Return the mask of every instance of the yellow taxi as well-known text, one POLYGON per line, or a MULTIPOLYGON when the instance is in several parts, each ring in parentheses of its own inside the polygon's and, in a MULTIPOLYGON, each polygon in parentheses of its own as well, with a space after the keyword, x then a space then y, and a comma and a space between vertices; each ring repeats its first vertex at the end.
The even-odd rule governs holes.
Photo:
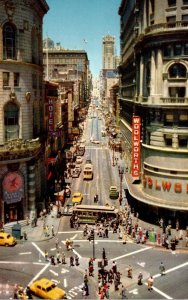
POLYGON ((73 194, 72 201, 73 204, 81 204, 83 199, 83 197, 82 193, 78 192, 77 192, 73 194))
POLYGON ((48 279, 44 278, 40 278, 42 279, 37 280, 30 285, 29 288, 32 294, 33 294, 43 299, 66 299, 66 294, 64 290, 56 286, 56 284, 52 281, 48 279))
POLYGON ((13 246, 17 243, 16 238, 15 238, 11 235, 8 233, 4 232, 0 232, 0 246, 8 246, 6 247, 11 246, 13 246))

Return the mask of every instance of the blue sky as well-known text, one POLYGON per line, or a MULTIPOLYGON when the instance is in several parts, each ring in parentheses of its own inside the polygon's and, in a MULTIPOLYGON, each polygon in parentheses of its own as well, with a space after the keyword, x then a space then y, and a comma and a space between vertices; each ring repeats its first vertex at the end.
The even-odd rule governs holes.
POLYGON ((113 35, 116 39, 116 53, 119 55, 120 18, 118 14, 118 9, 122 0, 46 0, 50 8, 49 12, 44 16, 43 25, 43 38, 48 37, 52 39, 56 43, 60 42, 62 47, 69 49, 83 49, 87 52, 90 63, 90 68, 93 76, 97 76, 102 66, 102 38, 108 34, 113 35), (84 42, 85 39, 88 42, 84 42))

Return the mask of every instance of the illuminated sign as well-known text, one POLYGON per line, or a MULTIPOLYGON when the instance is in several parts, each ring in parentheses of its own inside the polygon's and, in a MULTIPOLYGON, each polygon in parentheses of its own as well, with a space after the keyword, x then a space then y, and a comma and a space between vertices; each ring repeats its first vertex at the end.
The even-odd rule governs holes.
POLYGON ((132 121, 132 177, 139 179, 140 177, 140 134, 141 120, 139 116, 133 116, 132 121))
POLYGON ((145 188, 156 189, 156 190, 168 192, 173 191, 176 193, 181 193, 185 191, 187 194, 188 192, 188 184, 182 185, 182 183, 180 182, 174 182, 165 180, 161 180, 155 179, 150 176, 143 175, 143 187, 145 188))

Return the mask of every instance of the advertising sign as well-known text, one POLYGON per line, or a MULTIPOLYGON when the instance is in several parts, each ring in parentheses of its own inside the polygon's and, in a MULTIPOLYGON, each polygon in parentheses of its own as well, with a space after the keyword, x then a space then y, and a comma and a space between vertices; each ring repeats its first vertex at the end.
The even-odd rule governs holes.
POLYGON ((140 136, 141 120, 139 116, 133 116, 132 121, 132 177, 136 178, 134 179, 139 179, 140 177, 140 136))
POLYGON ((48 130, 50 134, 53 134, 54 130, 54 102, 52 98, 50 96, 48 99, 48 130))

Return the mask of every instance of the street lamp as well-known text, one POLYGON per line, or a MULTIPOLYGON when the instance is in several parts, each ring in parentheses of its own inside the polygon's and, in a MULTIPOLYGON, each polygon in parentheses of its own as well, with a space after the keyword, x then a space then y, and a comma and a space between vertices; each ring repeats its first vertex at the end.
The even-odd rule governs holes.
POLYGON ((60 178, 59 180, 55 180, 55 189, 58 194, 57 193, 58 201, 58 207, 57 216, 59 213, 60 204, 59 200, 60 202, 59 197, 59 193, 61 190, 61 182, 62 182, 60 178))
POLYGON ((122 198, 123 200, 122 193, 122 184, 124 172, 124 167, 122 167, 118 166, 119 175, 120 179, 120 189, 119 196, 119 200, 120 206, 122 203, 122 198))

